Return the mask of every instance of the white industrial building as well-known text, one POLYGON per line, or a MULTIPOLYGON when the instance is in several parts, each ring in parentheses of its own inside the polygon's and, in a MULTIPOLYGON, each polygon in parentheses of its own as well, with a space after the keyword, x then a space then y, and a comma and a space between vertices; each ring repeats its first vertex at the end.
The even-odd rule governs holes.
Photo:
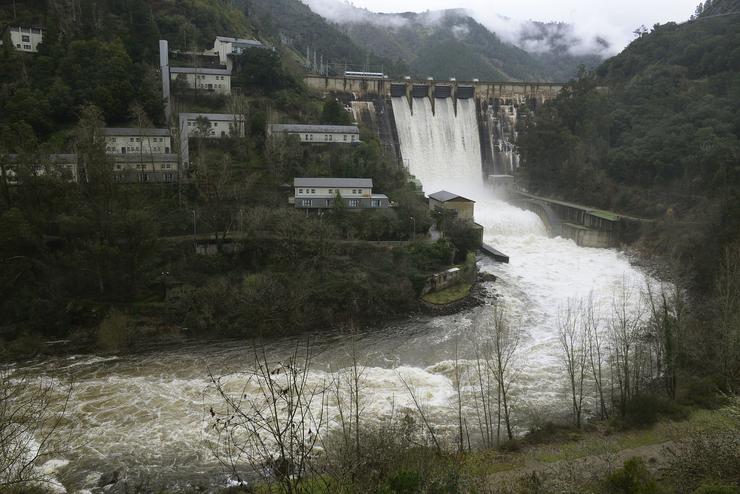
POLYGON ((246 50, 256 48, 267 48, 260 41, 252 39, 245 39, 221 36, 217 36, 214 42, 214 46, 211 52, 219 56, 220 63, 223 65, 231 66, 231 63, 228 57, 232 55, 240 55, 246 50))
POLYGON ((178 156, 175 154, 158 154, 133 155, 133 154, 124 155, 120 154, 114 156, 114 181, 124 183, 170 183, 179 181, 179 173, 178 156))
POLYGON ((0 159, 5 168, 7 183, 11 185, 17 185, 19 181, 19 176, 25 176, 16 169, 20 166, 25 165, 25 173, 35 177, 39 177, 49 175, 57 175, 67 179, 72 182, 78 182, 79 176, 78 177, 77 154, 51 154, 38 159, 29 164, 20 162, 18 155, 11 154, 0 156, 0 159))
POLYGON ((383 194, 373 194, 373 180, 368 178, 335 178, 312 177, 308 178, 294 178, 294 196, 288 200, 298 209, 311 210, 317 210, 334 208, 337 200, 341 200, 345 208, 353 209, 382 209, 391 207, 388 197, 383 194))
POLYGON ((269 126, 269 135, 293 135, 298 136, 303 143, 320 143, 351 144, 360 142, 360 134, 358 126, 319 125, 279 124, 273 124, 269 126))
POLYGON ((149 128, 106 128, 102 130, 105 136, 106 146, 106 153, 115 155, 122 154, 168 154, 172 152, 171 135, 169 129, 149 128))
POLYGON ((185 167, 189 164, 189 138, 194 137, 202 137, 212 139, 216 139, 234 137, 245 137, 245 120, 243 115, 231 114, 197 113, 179 113, 180 150, 182 158, 182 162, 185 167), (201 123, 207 124, 202 128, 201 123))
POLYGON ((38 45, 43 42, 43 29, 36 27, 27 28, 21 27, 9 27, 8 30, 10 37, 10 42, 15 49, 23 52, 34 53, 38 51, 38 45))
POLYGON ((218 94, 231 95, 231 69, 211 68, 183 67, 170 67, 170 77, 172 82, 179 81, 184 81, 190 89, 207 91, 218 94))

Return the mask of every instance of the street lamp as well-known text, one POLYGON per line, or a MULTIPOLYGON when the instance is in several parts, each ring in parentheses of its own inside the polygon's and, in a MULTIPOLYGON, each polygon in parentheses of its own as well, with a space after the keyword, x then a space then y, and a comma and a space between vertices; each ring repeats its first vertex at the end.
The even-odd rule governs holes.
POLYGON ((196 241, 197 237, 196 217, 196 210, 193 209, 192 211, 191 209, 193 221, 193 232, 194 242, 196 241))

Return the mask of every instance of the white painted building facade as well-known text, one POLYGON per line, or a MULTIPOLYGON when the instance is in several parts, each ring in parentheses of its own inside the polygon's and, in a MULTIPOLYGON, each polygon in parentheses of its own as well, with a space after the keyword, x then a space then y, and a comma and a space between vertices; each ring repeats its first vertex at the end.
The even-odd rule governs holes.
POLYGON ((179 113, 180 150, 183 166, 187 167, 189 163, 189 138, 202 137, 211 139, 215 139, 237 137, 245 137, 245 121, 243 115, 227 114, 197 113, 179 113), (200 124, 207 121, 207 126, 202 129, 200 124), (201 134, 202 130, 206 132, 201 134))
POLYGON ((170 67, 170 77, 172 82, 179 81, 184 81, 188 88, 210 92, 227 95, 231 95, 231 69, 202 68, 180 67, 170 67))
POLYGON ((317 210, 333 208, 339 198, 347 209, 382 209, 390 207, 390 202, 387 196, 383 194, 373 194, 373 184, 372 179, 366 178, 294 178, 294 196, 289 199, 296 209, 317 210))
POLYGON ((172 149, 171 137, 169 129, 133 128, 106 128, 102 130, 105 136, 106 146, 106 153, 114 155, 125 155, 132 154, 136 155, 145 154, 169 154, 173 152, 172 149))
POLYGON ((175 154, 152 154, 140 156, 134 155, 123 155, 119 154, 114 157, 114 181, 124 183, 170 183, 177 182, 179 178, 178 156, 175 154))
POLYGON ((12 45, 16 50, 29 53, 34 53, 38 51, 38 46, 43 40, 43 29, 34 27, 30 28, 18 27, 10 27, 8 29, 10 36, 10 41, 12 45))
POLYGON ((280 124, 273 124, 269 126, 269 135, 293 135, 298 136, 302 143, 325 144, 323 143, 336 144, 352 144, 360 142, 360 134, 358 126, 318 125, 280 124))
POLYGON ((221 36, 217 36, 214 42, 214 46, 211 52, 218 55, 221 64, 224 65, 230 66, 229 56, 238 55, 249 49, 259 48, 267 48, 261 42, 253 39, 245 39, 221 36))

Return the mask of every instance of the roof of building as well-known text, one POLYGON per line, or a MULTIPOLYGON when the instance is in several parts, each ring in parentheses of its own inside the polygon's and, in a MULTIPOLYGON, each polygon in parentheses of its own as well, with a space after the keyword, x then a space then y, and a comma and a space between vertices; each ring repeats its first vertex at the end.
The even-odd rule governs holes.
POLYGON ((360 188, 368 188, 372 189, 373 185, 372 179, 366 178, 294 178, 294 187, 321 187, 344 188, 349 188, 353 187, 360 188))
POLYGON ((227 121, 231 122, 244 120, 244 116, 240 114, 226 114, 204 113, 180 113, 179 115, 181 120, 194 120, 201 117, 207 118, 210 121, 227 121))
POLYGON ((452 201, 463 202, 476 202, 472 200, 444 190, 429 195, 429 198, 433 199, 439 202, 448 202, 452 201))
POLYGON ((271 127, 272 132, 285 133, 314 133, 337 134, 359 134, 359 128, 355 126, 325 125, 286 124, 272 124, 271 127))
POLYGON ((216 75, 220 75, 231 76, 231 69, 221 69, 201 67, 170 67, 170 73, 181 74, 193 74, 216 75))
POLYGON ((260 41, 252 39, 246 39, 230 37, 221 36, 217 36, 216 39, 218 41, 240 45, 243 45, 253 47, 265 47, 260 41))
POLYGON ((177 162, 179 157, 175 154, 151 154, 145 153, 141 154, 137 153, 132 153, 130 154, 119 154, 113 155, 114 161, 118 163, 160 163, 177 162))
POLYGON ((166 128, 103 128, 103 134, 107 136, 170 136, 170 130, 166 128))

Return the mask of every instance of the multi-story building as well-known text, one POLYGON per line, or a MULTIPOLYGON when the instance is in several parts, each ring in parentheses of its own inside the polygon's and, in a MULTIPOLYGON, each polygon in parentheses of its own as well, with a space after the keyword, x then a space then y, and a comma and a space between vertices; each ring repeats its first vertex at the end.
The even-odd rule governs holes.
POLYGON ((243 115, 233 114, 191 113, 179 113, 180 150, 183 166, 189 165, 189 138, 196 137, 202 137, 214 139, 245 136, 245 120, 243 115))
POLYGON ((211 52, 218 55, 221 64, 231 67, 231 61, 229 60, 229 56, 242 54, 246 50, 256 48, 266 48, 266 46, 259 41, 252 39, 244 39, 229 37, 217 36, 214 42, 214 46, 211 52))
POLYGON ((121 155, 130 154, 143 155, 152 154, 170 154, 172 151, 171 134, 169 129, 153 128, 106 128, 102 131, 105 136, 107 154, 121 155))
POLYGON ((341 200, 344 206, 350 210, 373 209, 384 209, 390 207, 390 202, 387 196, 382 194, 373 194, 373 184, 372 179, 366 178, 294 178, 294 196, 288 201, 298 209, 314 210, 330 209, 336 207, 336 200, 341 200))
POLYGON ((302 143, 313 143, 352 144, 360 142, 360 134, 358 126, 320 125, 284 124, 271 124, 268 129, 269 135, 294 135, 299 137, 302 143))
POLYGON ((149 154, 143 155, 125 154, 118 154, 114 156, 114 181, 122 183, 171 183, 176 182, 180 179, 178 157, 176 154, 149 154))
POLYGON ((190 89, 227 95, 231 95, 231 69, 215 68, 181 67, 170 67, 170 77, 172 82, 179 81, 183 81, 190 89))
POLYGON ((10 27, 8 29, 10 36, 10 42, 15 49, 23 52, 34 53, 38 51, 38 45, 43 42, 43 29, 36 27, 27 28, 21 27, 10 27))
MULTIPOLYGON (((78 182, 79 178, 76 154, 51 154, 38 159, 33 160, 27 168, 27 174, 38 177, 50 174, 55 174, 72 182, 78 182)), ((16 167, 20 165, 18 155, 13 154, 9 155, 0 155, 0 164, 4 165, 7 183, 13 185, 17 184, 22 174, 16 171, 16 167)))

